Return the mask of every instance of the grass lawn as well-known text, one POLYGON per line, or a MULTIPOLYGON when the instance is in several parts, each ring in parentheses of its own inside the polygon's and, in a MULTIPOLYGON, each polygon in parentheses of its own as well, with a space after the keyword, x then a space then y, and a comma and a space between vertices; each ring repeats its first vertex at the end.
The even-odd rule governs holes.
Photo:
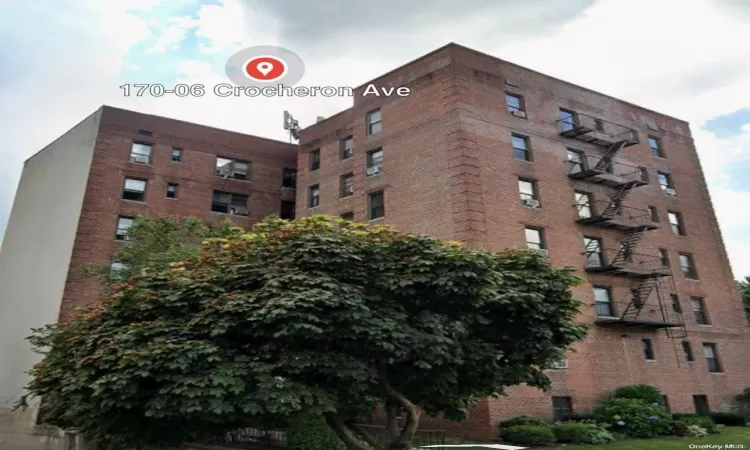
MULTIPOLYGON (((743 449, 750 450, 750 426, 746 427, 721 427, 721 434, 713 435, 702 438, 667 438, 643 440, 627 440, 605 445, 559 445, 549 449, 560 450, 591 450, 595 449, 610 450, 690 450, 690 445, 722 445, 726 447, 714 447, 713 450, 724 450, 743 449)), ((446 450, 490 450, 488 447, 441 447, 446 450)), ((523 446, 516 444, 506 444, 521 447, 523 446)), ((691 447, 695 450, 701 447, 691 447)))

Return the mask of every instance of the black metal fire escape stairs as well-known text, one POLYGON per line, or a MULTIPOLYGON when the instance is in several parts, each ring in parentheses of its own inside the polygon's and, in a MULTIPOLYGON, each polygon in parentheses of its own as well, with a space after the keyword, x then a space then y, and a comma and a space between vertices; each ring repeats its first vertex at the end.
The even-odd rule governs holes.
MULTIPOLYGON (((671 339, 684 338, 687 334, 681 312, 673 310, 668 293, 675 292, 671 270, 663 265, 659 258, 643 262, 643 255, 636 254, 636 249, 647 231, 660 228, 658 224, 653 223, 648 213, 637 220, 623 213, 623 203, 633 189, 648 184, 639 168, 627 166, 631 169, 619 170, 614 160, 621 149, 639 143, 637 132, 629 128, 584 115, 576 114, 573 119, 569 118, 561 120, 561 135, 597 145, 605 150, 602 154, 594 156, 584 156, 581 161, 567 161, 577 163, 569 174, 570 178, 610 186, 616 190, 599 213, 578 219, 580 223, 618 229, 624 232, 619 248, 611 262, 601 261, 601 256, 594 258, 594 263, 589 259, 587 271, 625 276, 633 279, 626 305, 617 317, 598 318, 597 324, 654 329, 664 328, 671 339), (597 158, 593 164, 588 163, 590 157, 597 158), (606 130, 615 131, 607 135, 606 130), (656 301, 649 302, 654 296, 656 301)), ((591 255, 592 249, 587 248, 587 255, 591 255)), ((603 249, 597 249, 600 256, 603 249)))

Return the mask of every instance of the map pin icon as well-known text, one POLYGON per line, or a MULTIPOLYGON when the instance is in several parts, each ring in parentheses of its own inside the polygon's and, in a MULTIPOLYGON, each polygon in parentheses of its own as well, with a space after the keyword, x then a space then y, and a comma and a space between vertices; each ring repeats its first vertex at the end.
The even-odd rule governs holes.
POLYGON ((257 70, 265 76, 266 76, 272 71, 274 67, 272 63, 268 62, 262 62, 256 65, 257 69, 257 70))

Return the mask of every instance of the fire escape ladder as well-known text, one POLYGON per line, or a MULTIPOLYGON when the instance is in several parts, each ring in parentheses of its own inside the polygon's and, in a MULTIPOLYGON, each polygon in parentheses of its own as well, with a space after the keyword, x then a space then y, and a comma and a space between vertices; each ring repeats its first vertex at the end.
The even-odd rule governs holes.
POLYGON ((620 241, 620 247, 617 254, 612 262, 613 267, 632 261, 635 249, 642 238, 645 232, 648 228, 644 226, 635 229, 625 234, 625 235, 620 241))
POLYGON ((616 142, 610 145, 604 153, 600 160, 597 163, 594 168, 594 170, 605 172, 611 169, 612 160, 617 153, 627 144, 627 140, 621 140, 623 141, 616 142))
POLYGON ((631 299, 621 317, 622 320, 631 321, 636 321, 639 317, 648 299, 651 295, 657 283, 657 279, 653 277, 651 278, 646 278, 631 288, 631 299))
POLYGON ((622 185, 615 194, 611 198, 609 203, 602 213, 602 217, 610 219, 619 214, 622 204, 623 200, 627 197, 629 193, 633 188, 635 184, 629 183, 622 185))
POLYGON ((669 296, 665 292, 676 292, 673 278, 669 277, 669 283, 666 278, 664 278, 659 280, 657 286, 657 293, 659 297, 659 303, 665 317, 674 317, 679 324, 679 326, 666 328, 666 335, 677 345, 676 339, 685 339, 688 335, 682 312, 674 311, 669 311, 674 307, 665 298, 669 296))

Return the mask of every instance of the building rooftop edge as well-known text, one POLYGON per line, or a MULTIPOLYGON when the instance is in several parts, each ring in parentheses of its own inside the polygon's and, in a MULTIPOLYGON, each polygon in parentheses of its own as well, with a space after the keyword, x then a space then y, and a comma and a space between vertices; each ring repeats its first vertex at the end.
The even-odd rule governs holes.
POLYGON ((391 70, 356 87, 355 90, 359 89, 365 86, 388 76, 405 67, 416 63, 446 49, 453 48, 469 52, 501 62, 544 77, 559 82, 608 98, 612 99, 647 112, 659 115, 663 117, 678 121, 683 123, 689 125, 688 121, 635 104, 614 96, 610 95, 558 78, 543 73, 497 57, 454 42, 451 42, 445 45, 418 57, 391 70))

